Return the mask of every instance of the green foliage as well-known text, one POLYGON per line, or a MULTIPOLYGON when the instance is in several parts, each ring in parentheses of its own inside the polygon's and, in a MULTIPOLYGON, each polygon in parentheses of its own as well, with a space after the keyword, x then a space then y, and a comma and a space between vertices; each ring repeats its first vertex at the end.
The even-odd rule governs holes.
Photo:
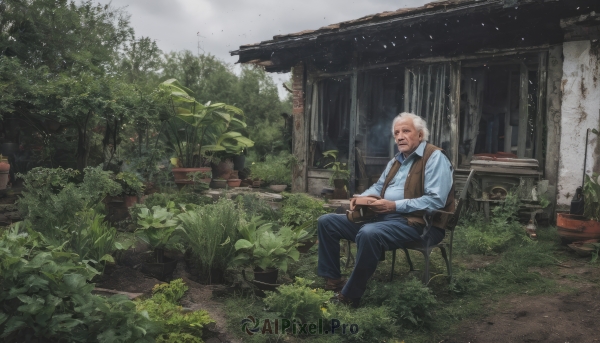
POLYGON ((418 279, 412 278, 403 282, 397 281, 393 283, 387 282, 388 283, 371 282, 362 301, 371 305, 385 305, 393 312, 401 325, 406 328, 424 326, 433 320, 432 312, 438 304, 430 288, 426 287, 418 279))
POLYGON ((254 193, 245 192, 241 194, 236 197, 236 201, 238 205, 239 210, 245 213, 246 218, 259 217, 265 220, 270 222, 274 222, 278 221, 281 217, 280 211, 275 210, 270 206, 268 202, 256 194, 254 193))
MULTIPOLYGON (((137 223, 139 226, 135 232, 137 237, 148 244, 153 250, 161 250, 178 248, 179 244, 176 237, 173 234, 179 222, 175 216, 175 213, 166 208, 158 206, 154 206, 151 210, 147 208, 141 208, 138 217, 137 223)), ((156 256, 159 260, 162 257, 156 256)))
POLYGON ((321 200, 315 199, 304 193, 295 193, 291 194, 284 194, 284 197, 282 209, 282 221, 284 225, 297 226, 301 225, 307 222, 313 222, 319 218, 319 217, 328 212, 323 208, 324 202, 321 200))
POLYGON ((95 267, 100 270, 104 268, 104 263, 115 263, 112 253, 117 250, 124 250, 129 248, 116 241, 117 232, 115 228, 111 227, 108 223, 104 222, 104 216, 98 214, 91 210, 82 212, 77 213, 72 224, 68 226, 64 236, 68 242, 68 249, 78 254, 81 260, 89 260, 93 261, 95 267))
POLYGON ((327 303, 332 296, 333 298, 333 292, 324 290, 320 288, 309 288, 315 282, 297 277, 295 282, 290 285, 283 285, 278 288, 276 292, 267 292, 267 297, 263 299, 266 306, 271 310, 276 312, 282 318, 299 319, 304 323, 312 322, 316 323, 319 318, 323 318, 325 312, 327 312, 327 303))
POLYGON ((155 206, 168 207, 171 202, 176 205, 189 204, 193 204, 201 206, 214 203, 213 202, 212 198, 205 195, 191 192, 185 188, 175 193, 155 193, 151 195, 150 194, 143 204, 148 208, 152 208, 155 206))
POLYGON ((530 242, 525 235, 517 216, 520 204, 518 196, 513 193, 509 193, 503 203, 492 210, 491 220, 488 223, 479 212, 471 213, 463 218, 457 229, 457 233, 456 243, 458 250, 464 253, 485 254, 499 253, 506 249, 509 245, 520 242, 530 242))
POLYGON ((335 306, 330 306, 329 314, 328 318, 333 318, 337 319, 342 323, 355 323, 359 325, 359 330, 357 334, 348 334, 341 336, 345 342, 383 342, 388 341, 392 338, 397 336, 399 329, 394 318, 393 312, 386 306, 372 307, 368 306, 364 306, 357 309, 353 309, 344 305, 339 305, 335 306))
POLYGON ((206 311, 202 310, 196 311, 184 311, 178 303, 187 288, 181 279, 177 279, 166 285, 155 286, 153 290, 153 294, 151 298, 137 302, 137 310, 148 315, 150 319, 160 325, 163 331, 157 338, 156 342, 187 342, 200 343, 204 341, 201 338, 203 334, 203 328, 207 325, 214 322, 206 311))
POLYGON ((17 205, 24 217, 39 231, 46 234, 52 233, 58 228, 67 226, 77 213, 93 207, 107 195, 116 195, 122 192, 118 183, 112 180, 110 172, 103 171, 99 168, 86 168, 83 175, 83 181, 79 183, 74 182, 79 175, 76 170, 57 168, 53 169, 45 168, 35 168, 25 175, 19 174, 17 175, 24 180, 24 189, 17 205))
POLYGON ((268 268, 276 268, 286 272, 289 261, 298 261, 299 257, 299 253, 296 247, 298 242, 298 238, 303 238, 307 235, 305 231, 295 232, 289 227, 285 226, 280 229, 276 232, 272 231, 273 223, 265 223, 258 218, 254 218, 245 225, 241 225, 239 229, 242 238, 235 243, 235 248, 238 253, 232 262, 234 266, 246 266, 257 267, 265 270, 268 268))
POLYGON ((182 85, 176 79, 170 79, 160 84, 160 90, 170 95, 170 106, 173 116, 168 123, 168 129, 165 133, 165 137, 168 144, 175 152, 180 166, 185 167, 199 167, 205 162, 200 158, 207 153, 222 152, 235 155, 241 153, 243 149, 252 147, 254 142, 246 137, 241 133, 246 127, 246 123, 237 117, 243 118, 243 111, 237 107, 221 103, 207 103, 203 105, 196 101, 192 95, 192 91, 182 85))
POLYGON ((583 189, 584 201, 584 216, 592 220, 600 221, 600 184, 598 184, 599 173, 593 173, 592 177, 585 175, 585 181, 583 189))
POLYGON ((240 236, 238 229, 242 223, 243 214, 237 210, 233 201, 224 198, 213 204, 198 208, 179 215, 178 218, 181 224, 178 229, 181 231, 195 258, 198 259, 202 267, 202 271, 210 278, 210 271, 214 269, 225 270, 235 254, 235 248, 233 244, 240 236))
POLYGON ((153 287, 152 292, 154 294, 161 294, 165 296, 166 300, 172 303, 176 303, 182 298, 185 293, 189 288, 185 284, 182 279, 177 279, 168 283, 158 284, 153 287))
POLYGON ((276 156, 267 155, 264 162, 253 162, 250 168, 251 170, 251 177, 255 179, 257 178, 262 180, 267 183, 274 184, 282 184, 291 185, 291 173, 290 162, 292 155, 286 152, 283 152, 276 156))
POLYGON ((329 183, 332 187, 334 184, 334 180, 343 180, 347 182, 350 177, 350 172, 346 163, 342 163, 337 160, 337 156, 339 152, 338 150, 330 150, 322 153, 325 158, 329 157, 334 159, 334 161, 329 163, 324 166, 325 168, 330 167, 329 169, 333 171, 329 179, 329 183))
POLYGON ((127 172, 121 172, 115 176, 115 180, 120 184, 123 190, 123 194, 132 196, 139 195, 143 194, 144 189, 144 185, 141 179, 135 174, 127 172))
POLYGON ((280 317, 292 319, 300 319, 303 323, 310 322, 317 322, 327 311, 327 302, 334 296, 333 292, 324 290, 320 288, 313 288, 309 287, 315 282, 297 277, 292 285, 283 285, 279 287, 277 292, 267 292, 267 296, 264 300, 265 305, 271 310, 277 312, 280 317))
POLYGON ((73 253, 62 251, 58 248, 47 247, 33 230, 28 234, 19 232, 20 225, 17 225, 4 233, 0 239, 0 301, 3 305, 0 314, 0 336, 8 341, 25 341, 27 336, 47 341, 84 342, 152 342, 152 336, 158 333, 158 328, 142 313, 136 313, 134 304, 124 296, 115 296, 107 298, 92 295, 91 291, 95 286, 89 280, 98 272, 84 262, 80 262, 80 257, 73 253))

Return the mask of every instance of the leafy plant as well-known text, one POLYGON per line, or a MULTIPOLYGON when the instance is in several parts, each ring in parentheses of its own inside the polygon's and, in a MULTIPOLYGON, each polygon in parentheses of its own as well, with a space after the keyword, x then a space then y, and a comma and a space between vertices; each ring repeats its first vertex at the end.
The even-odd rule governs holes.
POLYGON ((282 204, 282 221, 283 225, 296 227, 297 226, 302 225, 308 222, 313 222, 319 218, 319 217, 328 212, 323 208, 324 202, 321 200, 313 198, 306 194, 302 193, 294 193, 290 194, 284 194, 284 198, 282 204))
POLYGON ((250 167, 251 172, 250 177, 254 179, 260 179, 267 183, 274 184, 283 184, 290 185, 292 180, 291 175, 292 174, 290 164, 293 159, 292 155, 286 152, 283 152, 276 156, 267 155, 264 162, 253 162, 250 167))
POLYGON ((332 187, 334 184, 334 180, 343 180, 347 182, 350 177, 350 172, 346 163, 342 163, 336 160, 339 152, 338 150, 331 150, 323 152, 323 157, 329 157, 334 159, 334 161, 329 163, 324 166, 325 168, 330 167, 329 169, 333 171, 329 179, 329 183, 332 187))
POLYGON ((111 178, 111 173, 103 171, 99 168, 85 168, 82 181, 77 179, 82 177, 79 172, 71 169, 54 168, 35 168, 26 174, 18 174, 24 181, 24 189, 17 205, 26 220, 30 221, 35 228, 45 234, 61 234, 54 232, 59 228, 67 226, 77 213, 93 207, 101 201, 106 195, 119 195, 122 191, 121 186, 111 178))
POLYGON ((89 260, 93 262, 96 269, 103 269, 106 262, 115 263, 112 253, 117 250, 124 250, 129 248, 116 240, 117 233, 115 228, 111 227, 108 223, 104 222, 104 217, 96 213, 92 210, 76 213, 73 224, 69 226, 65 235, 68 239, 68 249, 78 254, 82 260, 89 260))
POLYGON ((385 305, 393 312, 403 327, 407 328, 423 326, 433 321, 432 312, 437 305, 437 301, 430 288, 424 285, 418 280, 412 277, 408 280, 403 282, 386 283, 372 282, 369 286, 367 292, 363 298, 364 302, 374 305, 385 305))
POLYGON ((211 277, 211 271, 216 269, 225 270, 232 259, 234 255, 235 251, 233 244, 239 237, 238 227, 240 226, 243 215, 236 209, 233 201, 226 199, 221 199, 213 205, 207 205, 185 213, 180 214, 178 218, 181 224, 178 228, 183 233, 186 242, 189 246, 194 257, 198 259, 201 265, 203 272, 208 276, 209 282, 212 282, 211 277))
POLYGON ((174 150, 180 166, 185 167, 198 167, 204 164, 203 157, 210 152, 224 152, 232 154, 238 154, 245 148, 253 147, 254 142, 243 136, 241 132, 246 126, 245 122, 235 117, 243 117, 243 111, 236 107, 222 103, 208 103, 203 105, 196 101, 192 95, 192 91, 182 85, 176 79, 170 79, 160 84, 159 88, 164 92, 169 95, 170 107, 173 117, 166 122, 169 130, 164 133, 168 143, 174 150))
POLYGON ((26 341, 34 338, 42 341, 87 342, 152 342, 159 329, 145 314, 136 312, 134 303, 124 296, 115 296, 108 298, 92 295, 93 284, 88 282, 98 272, 83 261, 74 253, 62 251, 62 247, 48 248, 35 231, 19 232, 23 225, 16 225, 4 233, 0 238, 0 302, 2 306, 0 313, 0 337, 7 341, 26 341))
POLYGON ((243 212, 248 219, 255 217, 260 217, 265 220, 274 222, 278 221, 281 217, 280 211, 275 210, 270 206, 268 202, 256 194, 254 193, 245 192, 241 194, 236 197, 236 201, 238 205, 239 210, 243 212))
POLYGON ((265 270, 269 268, 276 268, 282 270, 283 272, 287 271, 288 262, 292 261, 297 261, 299 257, 299 253, 296 247, 298 241, 294 239, 299 235, 294 233, 291 228, 285 226, 276 232, 271 231, 273 224, 263 222, 258 218, 253 218, 250 222, 240 227, 240 233, 242 237, 235 244, 235 248, 238 252, 232 263, 236 266, 249 266, 265 270))
POLYGON ((127 172, 120 172, 115 176, 115 180, 120 184, 123 190, 123 194, 131 196, 138 195, 142 194, 144 190, 144 185, 142 181, 136 174, 127 172))
POLYGON ((456 243, 458 249, 466 253, 481 254, 491 254, 498 253, 506 249, 510 244, 518 241, 525 242, 531 242, 526 237, 517 216, 520 205, 519 197, 514 192, 509 192, 503 203, 492 210, 491 221, 486 221, 480 212, 470 213, 462 218, 456 232, 457 236, 456 243))
POLYGON ((304 323, 309 322, 315 322, 324 317, 324 314, 327 310, 327 303, 335 294, 331 291, 326 291, 320 288, 311 288, 313 281, 296 277, 294 283, 290 285, 283 285, 279 287, 277 292, 268 292, 267 297, 263 300, 266 306, 271 310, 277 312, 282 318, 297 319, 304 323))
POLYGON ((154 206, 151 210, 147 208, 141 208, 137 222, 140 227, 136 231, 136 236, 148 244, 155 251, 157 262, 162 264, 163 260, 163 250, 168 249, 179 248, 180 246, 173 234, 179 222, 176 220, 175 213, 171 212, 166 208, 158 206, 154 206))
POLYGON ((600 218, 600 185, 598 182, 599 173, 593 173, 592 177, 585 175, 585 180, 583 189, 584 201, 584 216, 589 219, 598 221, 600 218))
POLYGON ((184 311, 178 303, 181 298, 187 289, 187 286, 183 283, 182 279, 177 279, 168 284, 158 285, 153 288, 153 294, 151 298, 137 302, 137 310, 141 312, 146 312, 151 319, 161 326, 163 331, 156 339, 157 342, 186 342, 199 343, 203 342, 202 338, 204 326, 214 322, 206 311, 202 310, 194 311, 184 311))

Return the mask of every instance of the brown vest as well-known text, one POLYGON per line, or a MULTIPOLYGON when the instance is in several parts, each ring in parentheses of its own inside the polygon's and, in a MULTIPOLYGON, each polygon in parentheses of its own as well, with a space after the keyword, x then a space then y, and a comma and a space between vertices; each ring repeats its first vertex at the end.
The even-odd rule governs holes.
MULTIPOLYGON (((424 194, 425 174, 425 167, 428 160, 434 152, 441 149, 431 144, 427 143, 422 157, 416 156, 405 182, 404 193, 404 199, 412 199, 422 197, 424 194)), ((407 217, 409 224, 417 223, 425 225, 425 222, 423 219, 424 211, 418 211, 407 214, 407 217)), ((454 185, 453 185, 449 194, 448 195, 445 206, 442 211, 453 213, 455 209, 454 192, 454 185)), ((449 215, 441 214, 434 215, 433 226, 445 229, 447 221, 449 220, 449 215)), ((398 164, 398 169, 400 164, 396 159, 394 164, 398 164)), ((397 169, 393 165, 392 169, 397 169)))

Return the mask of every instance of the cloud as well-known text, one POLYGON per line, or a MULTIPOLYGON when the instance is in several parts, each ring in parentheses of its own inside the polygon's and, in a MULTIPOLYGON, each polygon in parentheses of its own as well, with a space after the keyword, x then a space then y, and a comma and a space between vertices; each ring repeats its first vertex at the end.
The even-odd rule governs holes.
MULTIPOLYGON (((229 51, 238 49, 240 45, 269 40, 275 35, 291 33, 309 29, 316 29, 337 22, 355 19, 366 15, 403 8, 421 6, 431 0, 373 0, 369 1, 349 0, 305 0, 301 1, 283 0, 158 0, 112 0, 112 5, 116 7, 127 6, 126 11, 131 14, 131 22, 138 36, 147 36, 156 40, 160 48, 166 52, 186 49, 196 52, 199 43, 202 50, 207 53, 211 53, 227 63, 234 64, 238 58, 230 56, 229 51)), ((101 3, 108 3, 110 0, 97 0, 101 3)))

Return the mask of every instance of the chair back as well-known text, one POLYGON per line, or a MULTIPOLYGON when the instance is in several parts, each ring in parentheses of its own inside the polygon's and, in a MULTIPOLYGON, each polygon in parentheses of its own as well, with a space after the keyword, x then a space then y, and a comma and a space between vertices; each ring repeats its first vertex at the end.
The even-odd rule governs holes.
POLYGON ((469 174, 466 182, 460 194, 457 205, 456 205, 454 213, 448 221, 446 227, 447 230, 454 230, 460 218, 462 208, 466 202, 468 194, 468 189, 472 179, 475 173, 475 170, 471 170, 469 174))

